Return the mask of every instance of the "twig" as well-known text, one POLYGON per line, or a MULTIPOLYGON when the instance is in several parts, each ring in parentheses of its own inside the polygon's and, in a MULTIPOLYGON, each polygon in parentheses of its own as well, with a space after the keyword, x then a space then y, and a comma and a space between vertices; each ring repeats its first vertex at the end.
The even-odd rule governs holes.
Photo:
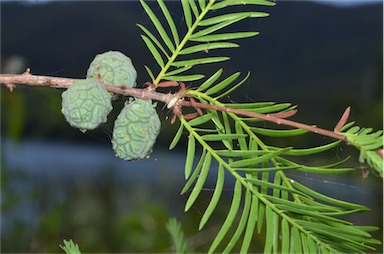
POLYGON ((347 107, 338 123, 337 124, 334 129, 334 132, 339 132, 341 129, 346 123, 350 113, 350 107, 347 107))
MULTIPOLYGON (((75 82, 82 79, 75 79, 55 77, 34 75, 26 73, 20 75, 12 74, 0 74, 0 83, 5 84, 12 93, 15 84, 22 84, 32 86, 45 86, 55 88, 68 88, 75 82)), ((130 88, 123 86, 118 87, 106 84, 103 84, 109 92, 125 95, 132 96, 139 98, 146 99, 151 99, 163 102, 167 104, 171 100, 176 95, 159 93, 150 88, 148 89, 142 89, 130 88)))
POLYGON ((249 117, 258 118, 266 121, 273 122, 281 126, 281 124, 293 127, 307 130, 311 132, 341 140, 346 142, 347 141, 345 136, 332 131, 327 130, 316 127, 309 125, 277 117, 272 114, 263 114, 245 111, 243 110, 220 106, 186 101, 180 101, 180 106, 185 106, 210 109, 221 111, 229 112, 249 117))
MULTIPOLYGON (((294 114, 296 111, 289 112, 282 114, 262 114, 226 107, 196 102, 194 100, 188 101, 183 100, 178 93, 170 93, 166 94, 157 92, 151 88, 143 89, 111 86, 107 84, 103 84, 109 92, 136 97, 144 99, 150 99, 160 101, 166 104, 166 105, 175 104, 175 98, 177 101, 176 105, 180 107, 189 107, 210 109, 234 113, 238 115, 257 118, 281 125, 281 124, 293 127, 307 130, 311 132, 330 137, 347 142, 346 137, 336 132, 323 129, 309 125, 285 119, 283 119, 294 114)), ((65 78, 33 75, 28 71, 22 75, 4 74, 0 74, 0 83, 4 84, 12 91, 15 84, 23 84, 33 86, 47 86, 55 88, 67 88, 74 83, 76 79, 65 78)), ((343 125, 349 113, 349 108, 348 108, 340 121, 338 125, 343 125)))

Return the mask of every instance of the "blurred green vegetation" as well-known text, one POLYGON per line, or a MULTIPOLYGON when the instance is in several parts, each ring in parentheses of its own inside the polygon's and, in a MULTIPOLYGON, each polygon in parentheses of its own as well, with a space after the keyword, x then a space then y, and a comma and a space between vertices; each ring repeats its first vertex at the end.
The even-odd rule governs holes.
MULTIPOLYGON (((64 239, 73 239, 79 246, 83 253, 115 253, 119 252, 136 253, 173 252, 171 236, 167 229, 167 223, 171 217, 176 217, 182 224, 182 229, 185 234, 188 250, 198 252, 206 252, 228 211, 231 197, 224 196, 221 206, 209 222, 206 230, 199 232, 197 228, 201 217, 201 212, 208 203, 213 191, 206 191, 190 212, 183 214, 184 198, 176 199, 177 193, 171 192, 162 196, 150 197, 145 193, 147 188, 151 188, 148 183, 136 183, 135 187, 130 186, 129 180, 126 188, 120 187, 111 173, 111 169, 96 173, 92 178, 84 179, 42 179, 21 169, 9 169, 2 164, 1 178, 2 182, 2 218, 7 222, 2 224, 2 238, 1 253, 17 252, 56 253, 60 251, 59 246, 64 239), (129 195, 126 202, 124 202, 124 195, 129 195), (169 205, 170 199, 173 204, 169 205)), ((256 237, 260 243, 253 246, 253 251, 258 252, 262 250, 262 236, 256 237)))
POLYGON ((165 225, 170 215, 169 209, 163 204, 144 199, 136 198, 132 204, 117 204, 115 196, 117 183, 111 178, 106 179, 101 175, 95 178, 97 182, 90 180, 75 184, 68 182, 66 184, 58 183, 62 189, 56 189, 55 183, 38 179, 20 170, 9 170, 3 167, 1 172, 2 186, 2 216, 12 225, 2 225, 8 229, 2 232, 1 253, 15 252, 57 253, 58 245, 64 239, 75 239, 83 251, 88 253, 105 252, 157 252, 166 250, 170 245, 170 240, 167 233, 165 225), (21 191, 19 186, 32 186, 32 191, 21 191), (120 205, 128 208, 126 210, 118 209, 120 205), (62 193, 60 198, 55 198, 58 193, 62 193), (31 210, 36 214, 28 216, 31 210))
MULTIPOLYGON (((119 176, 114 176, 115 169, 107 168, 96 172, 91 176, 76 177, 74 172, 72 177, 58 178, 43 177, 26 172, 22 169, 8 169, 3 163, 1 173, 2 195, 2 237, 1 253, 17 252, 34 253, 55 253, 60 252, 59 245, 65 239, 72 239, 78 244, 82 253, 153 253, 157 252, 168 253, 174 252, 170 235, 167 229, 167 223, 171 217, 175 217, 180 221, 184 232, 188 250, 197 253, 205 253, 228 213, 232 190, 228 189, 223 194, 219 206, 203 231, 199 232, 197 228, 202 214, 210 199, 213 192, 213 183, 210 183, 189 212, 183 213, 185 201, 189 193, 182 197, 178 197, 179 188, 168 183, 167 191, 154 189, 149 182, 137 182, 137 178, 127 179, 123 187, 118 181, 119 176)), ((374 210, 374 212, 355 218, 358 224, 380 225, 380 211, 374 210)), ((262 253, 264 235, 255 234, 255 242, 251 247, 251 253, 262 253)), ((380 183, 371 175, 369 180, 373 187, 371 191, 379 191, 380 183)), ((226 241, 236 229, 235 227, 230 229, 226 241)), ((382 232, 374 232, 375 236, 380 240, 382 232)), ((354 193, 354 186, 349 186, 340 185, 345 192, 345 187, 351 188, 354 193)), ((322 188, 337 188, 337 186, 322 186, 322 188)), ((315 176, 307 176, 309 181, 315 176)), ((328 181, 317 183, 324 185, 328 181)), ((354 177, 358 177, 357 172, 354 177)))

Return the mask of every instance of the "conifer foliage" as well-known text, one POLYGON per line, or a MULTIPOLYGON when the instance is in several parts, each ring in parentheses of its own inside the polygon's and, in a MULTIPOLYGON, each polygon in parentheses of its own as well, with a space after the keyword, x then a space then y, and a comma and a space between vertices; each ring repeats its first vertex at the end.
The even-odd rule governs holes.
MULTIPOLYGON (((179 126, 169 147, 173 150, 181 139, 188 138, 184 173, 186 182, 181 194, 189 193, 184 210, 189 211, 203 191, 208 175, 215 176, 216 183, 212 197, 202 214, 198 228, 203 229, 218 207, 225 184, 230 177, 234 179, 232 199, 228 213, 207 252, 236 252, 247 253, 256 236, 263 231, 265 235, 264 253, 358 253, 375 250, 375 245, 381 243, 369 234, 378 227, 354 225, 342 217, 354 213, 368 211, 367 207, 329 197, 309 188, 287 176, 286 171, 293 170, 318 174, 344 174, 355 170, 342 164, 349 158, 323 165, 303 165, 301 158, 322 153, 331 149, 343 142, 355 147, 360 151, 359 161, 371 167, 382 177, 383 173, 383 132, 357 126, 353 122, 347 123, 350 108, 347 108, 333 132, 287 119, 296 113, 296 106, 289 103, 259 102, 251 103, 229 103, 223 100, 247 80, 250 74, 235 73, 225 76, 220 68, 207 77, 199 72, 204 66, 230 60, 223 49, 239 48, 238 40, 258 36, 258 31, 233 31, 232 25, 247 19, 264 18, 269 14, 258 10, 261 6, 265 8, 275 6, 274 2, 263 0, 180 0, 184 23, 182 29, 177 25, 164 0, 151 3, 139 0, 151 23, 147 26, 137 24, 142 32, 141 37, 153 57, 156 68, 145 67, 150 81, 145 89, 135 88, 137 74, 130 59, 119 52, 112 51, 96 57, 89 69, 87 79, 80 81, 30 75, 0 75, 0 81, 12 91, 15 83, 69 88, 63 95, 63 112, 70 125, 83 130, 96 128, 107 116, 112 109, 111 101, 116 94, 135 97, 128 100, 115 122, 112 144, 117 156, 126 160, 143 159, 150 153, 159 133, 161 124, 152 100, 163 102, 174 114, 171 122, 179 126), (311 132, 334 138, 334 142, 310 148, 280 147, 268 143, 271 139, 298 138, 311 132), (179 92, 159 93, 156 88, 178 87, 179 92), (286 127, 266 128, 265 120, 286 127), (194 80, 194 88, 189 88, 184 84, 194 80), (193 110, 185 113, 186 106, 193 110)), ((186 247, 183 237, 176 237, 181 228, 175 221, 168 225, 178 250, 185 251, 186 247)), ((65 242, 64 250, 78 250, 78 246, 65 242)))

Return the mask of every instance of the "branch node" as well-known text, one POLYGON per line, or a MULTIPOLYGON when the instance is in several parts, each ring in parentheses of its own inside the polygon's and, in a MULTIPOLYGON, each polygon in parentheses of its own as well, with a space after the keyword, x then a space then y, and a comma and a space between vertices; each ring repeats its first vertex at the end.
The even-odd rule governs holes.
POLYGON ((172 96, 171 98, 167 103, 167 109, 171 109, 174 108, 180 98, 178 97, 180 96, 172 96))
POLYGON ((25 69, 27 70, 21 75, 31 75, 31 69, 29 68, 25 69))
POLYGON ((13 92, 13 90, 16 86, 17 85, 13 84, 6 83, 5 85, 10 92, 13 92))

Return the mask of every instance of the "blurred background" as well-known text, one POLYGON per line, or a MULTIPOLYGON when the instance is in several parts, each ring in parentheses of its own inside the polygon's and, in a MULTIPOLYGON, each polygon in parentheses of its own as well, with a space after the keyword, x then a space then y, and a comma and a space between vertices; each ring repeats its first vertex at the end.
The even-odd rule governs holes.
MULTIPOLYGON (((97 129, 84 134, 70 127, 60 112, 62 90, 36 87, 18 86, 12 94, 1 85, 1 252, 60 252, 58 245, 65 239, 73 239, 84 252, 172 252, 170 239, 165 226, 169 218, 174 217, 181 221, 191 250, 204 253, 225 218, 231 199, 232 183, 229 179, 218 210, 203 232, 198 232, 198 222, 213 192, 214 176, 210 179, 198 203, 187 213, 183 212, 188 194, 179 195, 184 183, 185 142, 180 143, 177 149, 168 152, 168 146, 179 124, 172 125, 165 118, 171 114, 159 104, 158 111, 163 119, 161 134, 149 159, 127 163, 115 157, 110 142, 114 121, 124 101, 117 101, 108 122, 97 129)), ((250 80, 225 100, 236 102, 271 101, 296 103, 300 112, 292 119, 332 130, 347 105, 352 107, 351 120, 362 126, 382 129, 383 109, 383 5, 381 1, 277 1, 276 7, 254 8, 271 13, 269 18, 246 20, 233 28, 237 30, 249 29, 260 32, 260 36, 240 41, 241 49, 225 50, 225 54, 231 57, 231 61, 215 66, 199 66, 198 70, 209 75, 222 66, 226 75, 239 71, 245 74, 251 72, 250 80)), ((156 73, 157 67, 141 38, 137 23, 150 27, 150 21, 137 1, 1 1, 1 73, 22 73, 29 66, 32 74, 77 78, 85 78, 88 66, 96 54, 111 50, 119 50, 131 58, 138 72, 138 85, 149 80, 143 65, 147 65, 156 73)), ((358 163, 356 151, 343 145, 322 156, 308 159, 308 164, 339 160, 352 155, 347 165, 359 169, 354 173, 335 177, 287 172, 289 176, 327 195, 368 206, 373 212, 351 216, 351 220, 358 225, 378 225, 381 230, 374 232, 375 237, 382 239, 383 210, 382 180, 372 172, 363 180, 362 173, 370 173, 370 169, 358 163)), ((332 140, 309 134, 297 140, 279 141, 281 145, 293 144, 304 147, 327 143, 332 140)), ((168 1, 169 7, 181 31, 185 30, 179 3, 168 1)), ((252 249, 253 253, 262 251, 262 235, 252 249)), ((382 246, 378 246, 378 252, 382 252, 382 246)), ((152 3, 155 11, 160 9, 152 3)), ((197 86, 198 82, 187 85, 197 86)))

